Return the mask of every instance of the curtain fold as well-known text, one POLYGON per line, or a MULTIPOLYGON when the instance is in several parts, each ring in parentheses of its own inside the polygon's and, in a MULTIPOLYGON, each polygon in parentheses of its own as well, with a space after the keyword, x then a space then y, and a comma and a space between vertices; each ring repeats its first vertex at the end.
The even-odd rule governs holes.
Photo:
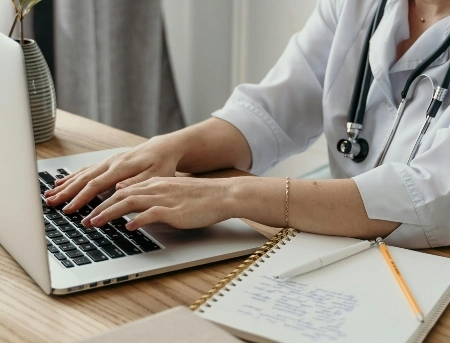
POLYGON ((164 32, 160 0, 137 1, 121 0, 85 0, 65 1, 54 1, 54 60, 58 107, 133 133, 148 137, 173 131, 183 127, 184 123, 174 84, 164 32))

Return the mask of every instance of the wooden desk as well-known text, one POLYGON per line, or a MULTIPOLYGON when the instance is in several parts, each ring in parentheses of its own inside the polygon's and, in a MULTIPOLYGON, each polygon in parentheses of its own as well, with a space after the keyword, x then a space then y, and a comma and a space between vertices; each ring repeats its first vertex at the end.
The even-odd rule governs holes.
MULTIPOLYGON (((0 342, 73 342, 145 316, 179 305, 189 306, 238 265, 242 258, 216 263, 134 281, 122 284, 64 296, 47 296, 6 252, 0 246, 0 342)), ((143 143, 146 139, 74 115, 58 111, 56 134, 52 140, 37 146, 37 158, 47 158, 125 146, 132 146, 143 143)), ((450 310, 447 309, 431 333, 426 341, 443 343, 450 341, 450 310)), ((238 171, 221 171, 207 176, 233 176, 245 174, 238 171)), ((450 248, 429 250, 431 252, 450 257, 450 248)), ((276 231, 258 226, 269 237, 276 231)))

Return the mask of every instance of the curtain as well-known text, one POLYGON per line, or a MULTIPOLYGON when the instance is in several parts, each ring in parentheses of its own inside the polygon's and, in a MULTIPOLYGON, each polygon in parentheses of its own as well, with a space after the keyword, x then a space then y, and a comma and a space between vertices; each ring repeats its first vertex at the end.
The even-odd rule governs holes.
MULTIPOLYGON (((54 2, 51 8, 53 19, 51 24, 42 18, 43 14, 38 14, 38 8, 43 2, 36 6, 34 22, 36 35, 40 31, 45 37, 51 29, 52 44, 42 44, 53 51, 52 58, 48 58, 55 79, 58 107, 127 131, 148 137, 173 131, 183 127, 184 123, 173 79, 164 32, 160 0, 131 1, 127 0, 79 0, 75 1, 59 0, 54 2), (44 24, 48 30, 43 29, 44 24)), ((49 10, 40 9, 45 12, 44 17, 49 15, 49 10)), ((40 46, 39 37, 35 37, 40 46)))

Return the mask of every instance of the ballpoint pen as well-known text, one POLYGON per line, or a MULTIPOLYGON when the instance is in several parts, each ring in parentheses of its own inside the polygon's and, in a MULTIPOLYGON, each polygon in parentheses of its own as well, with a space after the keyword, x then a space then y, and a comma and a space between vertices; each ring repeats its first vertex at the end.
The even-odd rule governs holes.
POLYGON ((279 279, 290 278, 303 274, 323 267, 341 260, 367 249, 371 246, 372 243, 366 240, 338 250, 326 255, 312 259, 300 265, 285 271, 274 277, 279 279))
POLYGON ((419 321, 423 322, 424 318, 422 313, 417 303, 405 281, 402 276, 387 248, 386 244, 383 242, 381 238, 376 238, 376 242, 385 259, 388 264, 391 271, 394 275, 397 281, 408 301, 416 316, 419 321))

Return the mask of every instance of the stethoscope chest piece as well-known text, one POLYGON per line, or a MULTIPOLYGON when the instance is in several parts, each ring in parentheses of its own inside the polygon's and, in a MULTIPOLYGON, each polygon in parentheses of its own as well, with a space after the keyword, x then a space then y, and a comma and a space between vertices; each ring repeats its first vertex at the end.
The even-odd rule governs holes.
POLYGON ((344 154, 344 156, 349 158, 357 163, 364 161, 367 156, 369 152, 369 144, 365 139, 361 138, 352 139, 342 139, 338 141, 337 146, 338 151, 344 154))

